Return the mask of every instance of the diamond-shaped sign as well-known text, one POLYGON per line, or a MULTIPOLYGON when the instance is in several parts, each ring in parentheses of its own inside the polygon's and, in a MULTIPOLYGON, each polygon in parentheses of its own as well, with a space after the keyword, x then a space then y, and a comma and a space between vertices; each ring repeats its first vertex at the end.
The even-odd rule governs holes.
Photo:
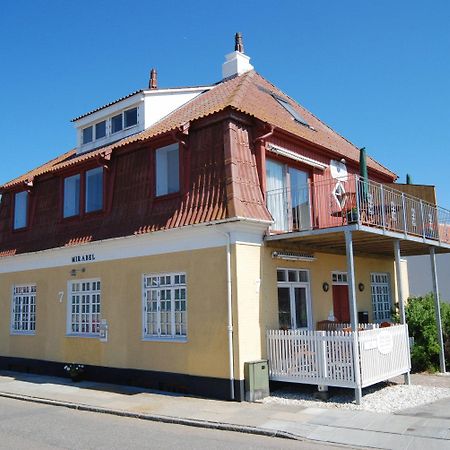
POLYGON ((347 199, 345 189, 341 182, 339 180, 336 184, 334 189, 332 193, 339 207, 342 209, 344 208, 347 199))

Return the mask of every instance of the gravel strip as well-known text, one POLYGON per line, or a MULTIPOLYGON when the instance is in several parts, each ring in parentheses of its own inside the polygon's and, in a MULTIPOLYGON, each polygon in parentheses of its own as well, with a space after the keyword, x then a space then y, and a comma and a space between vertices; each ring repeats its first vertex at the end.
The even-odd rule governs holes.
POLYGON ((322 401, 315 399, 313 392, 301 392, 297 390, 289 389, 284 389, 273 392, 270 397, 267 397, 263 402, 269 404, 277 404, 296 405, 308 407, 317 407, 334 409, 339 408, 354 410, 361 410, 382 413, 391 413, 433 402, 445 398, 450 397, 450 388, 445 388, 432 386, 379 384, 365 389, 363 389, 363 397, 361 406, 354 403, 354 393, 352 389, 344 390, 330 390, 330 397, 328 401, 322 401))

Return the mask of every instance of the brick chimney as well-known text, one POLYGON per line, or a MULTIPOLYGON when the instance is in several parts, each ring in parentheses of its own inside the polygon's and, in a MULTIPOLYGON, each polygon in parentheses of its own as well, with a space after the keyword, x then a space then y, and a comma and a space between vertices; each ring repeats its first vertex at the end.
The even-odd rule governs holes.
POLYGON ((253 67, 250 63, 250 57, 244 54, 244 47, 242 33, 239 32, 235 34, 235 51, 225 56, 226 60, 222 66, 222 75, 223 79, 225 79, 233 76, 240 75, 253 69, 253 67))
POLYGON ((155 68, 152 68, 150 74, 149 84, 148 87, 152 90, 157 89, 157 72, 155 68))

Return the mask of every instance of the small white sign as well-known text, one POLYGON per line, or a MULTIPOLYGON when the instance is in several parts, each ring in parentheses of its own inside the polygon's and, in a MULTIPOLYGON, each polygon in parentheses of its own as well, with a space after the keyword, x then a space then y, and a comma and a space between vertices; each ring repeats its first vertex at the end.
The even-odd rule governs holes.
POLYGON ((393 340, 390 334, 387 332, 385 333, 383 332, 378 335, 377 339, 378 343, 378 349, 381 354, 388 354, 392 352, 393 346, 393 340))
POLYGON ((100 326, 100 333, 99 340, 102 342, 107 342, 108 338, 108 325, 106 319, 101 319, 100 326))

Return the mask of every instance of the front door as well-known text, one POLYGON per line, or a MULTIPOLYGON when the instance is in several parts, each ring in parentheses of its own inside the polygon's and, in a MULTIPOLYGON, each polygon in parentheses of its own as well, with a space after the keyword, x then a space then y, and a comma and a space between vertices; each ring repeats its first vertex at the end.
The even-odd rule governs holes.
POLYGON ((303 329, 310 328, 311 324, 311 312, 309 283, 308 276, 308 272, 304 270, 294 270, 278 269, 278 293, 279 323, 280 329, 303 329))
POLYGON ((333 312, 336 320, 342 323, 349 323, 350 321, 349 300, 348 285, 341 284, 343 285, 333 285, 332 289, 333 297, 333 312))

